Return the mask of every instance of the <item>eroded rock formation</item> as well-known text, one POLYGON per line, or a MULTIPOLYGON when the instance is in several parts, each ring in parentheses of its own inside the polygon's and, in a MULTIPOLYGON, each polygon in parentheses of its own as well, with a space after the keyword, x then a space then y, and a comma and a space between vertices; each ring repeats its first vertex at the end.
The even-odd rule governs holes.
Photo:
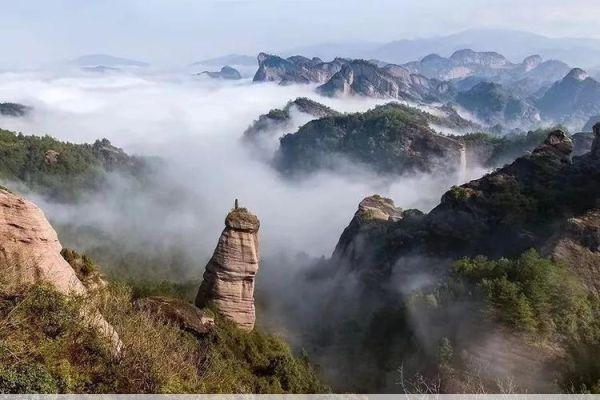
POLYGON ((258 232, 260 224, 258 218, 245 209, 237 207, 226 216, 225 226, 213 255, 207 265, 195 302, 197 306, 201 308, 212 304, 220 313, 234 322, 241 328, 247 330, 253 330, 255 321, 254 290, 254 282, 259 266, 258 232))
MULTIPOLYGON (((57 234, 47 220, 44 214, 35 204, 0 187, 0 268, 3 280, 2 295, 12 296, 16 295, 29 285, 40 283, 47 283, 63 294, 87 295, 88 291, 85 286, 78 278, 74 270, 61 255, 61 246, 57 234)), ((89 320, 89 324, 96 327, 114 342, 117 352, 120 347, 118 335, 99 313, 90 309, 83 317, 89 320)))

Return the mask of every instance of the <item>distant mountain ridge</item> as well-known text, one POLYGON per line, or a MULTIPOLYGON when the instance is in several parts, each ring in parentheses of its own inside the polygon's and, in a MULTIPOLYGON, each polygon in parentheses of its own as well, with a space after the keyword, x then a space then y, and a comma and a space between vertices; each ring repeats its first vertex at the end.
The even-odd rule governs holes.
POLYGON ((81 56, 70 62, 81 67, 95 67, 99 66, 110 67, 146 67, 150 65, 146 62, 104 54, 90 54, 81 56))
POLYGON ((600 40, 580 38, 552 38, 530 32, 510 30, 492 29, 472 29, 456 33, 442 36, 412 39, 405 39, 383 43, 360 43, 320 44, 295 49, 291 51, 282 51, 281 54, 313 54, 325 59, 341 56, 353 58, 376 59, 392 63, 402 64, 421 59, 429 54, 451 54, 458 50, 468 48, 478 51, 486 51, 493 50, 503 55, 512 61, 521 60, 532 54, 538 54, 546 59, 559 59, 571 65, 589 67, 597 65, 600 58, 600 40))

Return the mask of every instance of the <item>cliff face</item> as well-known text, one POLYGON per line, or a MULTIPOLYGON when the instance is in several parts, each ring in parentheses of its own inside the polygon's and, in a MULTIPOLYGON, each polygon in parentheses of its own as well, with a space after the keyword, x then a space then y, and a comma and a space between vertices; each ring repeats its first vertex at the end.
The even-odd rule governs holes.
MULTIPOLYGON (((40 283, 49 284, 61 293, 67 294, 86 295, 88 291, 73 269, 61 254, 62 247, 54 230, 47 220, 44 214, 35 204, 0 187, 0 268, 8 285, 2 288, 2 295, 11 296, 15 295, 28 286, 40 283)), ((117 334, 98 312, 90 310, 83 317, 93 326, 112 340, 118 352, 121 345, 117 334)))
POLYGON ((206 267, 202 282, 195 301, 196 305, 201 308, 213 303, 221 314, 233 321, 241 328, 247 330, 253 330, 255 321, 254 290, 254 280, 259 267, 258 231, 260 223, 257 217, 243 208, 236 208, 227 215, 225 222, 225 226, 213 255, 206 267))

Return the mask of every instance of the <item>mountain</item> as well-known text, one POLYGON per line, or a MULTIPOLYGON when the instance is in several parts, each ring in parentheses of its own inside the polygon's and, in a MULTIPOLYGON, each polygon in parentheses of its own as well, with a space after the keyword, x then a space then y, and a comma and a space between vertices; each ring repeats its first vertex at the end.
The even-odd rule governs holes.
POLYGON ((469 124, 455 115, 436 116, 399 104, 391 103, 363 113, 327 117, 312 121, 303 126, 295 133, 286 135, 280 139, 280 147, 276 155, 275 164, 281 172, 291 175, 301 175, 321 169, 347 169, 346 160, 352 165, 363 164, 376 171, 386 174, 400 174, 418 171, 456 172, 460 165, 463 146, 459 141, 436 133, 428 124, 457 128, 464 123, 469 124))
POLYGON ((510 91, 495 83, 481 82, 467 91, 458 93, 456 97, 457 104, 472 113, 487 126, 501 125, 509 128, 516 127, 528 128, 537 125, 541 121, 539 111, 532 105, 511 95, 510 91))
POLYGON ((241 74, 236 69, 226 65, 222 67, 220 71, 215 72, 207 71, 202 72, 197 75, 206 75, 212 78, 217 79, 234 80, 238 80, 242 78, 241 74))
POLYGON ((537 106, 541 111, 543 117, 580 129, 591 117, 600 113, 600 83, 589 76, 586 72, 579 68, 575 68, 568 73, 563 79, 553 84, 537 102, 537 106))
POLYGON ((532 54, 538 54, 546 59, 558 59, 572 65, 580 65, 584 66, 597 65, 597 61, 600 57, 600 41, 592 39, 566 38, 551 38, 531 33, 519 31, 490 29, 476 29, 439 37, 412 40, 408 39, 392 42, 381 46, 368 52, 362 57, 374 58, 400 64, 424 57, 428 54, 450 54, 461 49, 472 49, 476 51, 488 51, 493 50, 507 57, 511 60, 521 60, 532 54))
POLYGON ((592 132, 595 124, 600 123, 600 115, 594 115, 589 118, 582 130, 585 132, 592 132))
POLYGON ((450 87, 442 82, 431 80, 419 75, 411 74, 402 67, 392 64, 380 67, 370 62, 362 60, 353 60, 343 65, 340 71, 335 74, 324 84, 318 87, 317 91, 326 96, 351 95, 359 95, 378 98, 396 98, 417 101, 434 101, 448 96, 450 87))
POLYGON ((81 56, 71 62, 73 64, 77 65, 81 67, 95 67, 99 66, 110 67, 146 67, 150 65, 145 62, 124 58, 103 54, 91 54, 81 56))
MULTIPOLYGON (((88 257, 69 249, 62 249, 56 233, 40 209, 26 199, 0 187, 0 250, 1 316, 0 337, 4 351, 0 353, 0 393, 78 393, 235 393, 248 391, 254 393, 315 393, 328 392, 305 356, 297 357, 282 339, 254 330, 250 332, 229 320, 222 302, 215 308, 197 308, 178 292, 175 297, 164 285, 151 296, 144 295, 144 284, 134 287, 104 278, 100 272, 101 268, 88 257)), ((232 269, 248 267, 237 258, 248 249, 246 239, 252 239, 252 233, 244 233, 246 216, 231 213, 227 219, 229 229, 222 234, 228 236, 217 248, 225 253, 221 259, 216 252, 213 262, 224 261, 222 266, 231 270, 216 272, 224 285, 219 285, 218 290, 234 296, 248 294, 247 281, 256 272, 257 262, 252 271, 238 270, 237 293, 228 293, 232 269)), ((255 250, 246 258, 258 260, 255 250)))
POLYGON ((564 63, 557 60, 550 60, 544 61, 540 55, 532 55, 527 57, 520 63, 513 63, 501 54, 494 52, 476 52, 470 49, 463 49, 455 52, 448 58, 435 54, 430 54, 419 61, 415 61, 402 65, 413 73, 417 73, 427 77, 443 80, 458 80, 470 77, 483 78, 497 82, 517 81, 525 79, 535 79, 541 82, 553 82, 563 77, 571 69, 564 63))
POLYGON ((221 67, 225 65, 244 66, 257 66, 257 61, 256 57, 252 56, 236 54, 230 54, 214 58, 206 59, 196 62, 192 63, 191 66, 206 66, 221 67))
POLYGON ((150 160, 128 155, 122 150, 113 146, 107 139, 99 140, 92 144, 76 144, 61 142, 49 137, 27 136, 0 129, 0 182, 17 182, 23 184, 31 190, 60 202, 73 202, 86 194, 100 189, 106 184, 111 173, 118 173, 128 177, 140 178, 148 173, 153 164, 150 160))
POLYGON ((292 113, 297 112, 307 115, 314 118, 320 118, 341 115, 340 113, 328 107, 313 100, 304 97, 301 97, 289 102, 282 109, 271 109, 268 113, 260 115, 258 119, 253 122, 246 130, 243 134, 244 141, 254 141, 262 139, 271 132, 280 132, 292 128, 292 113))
POLYGON ((304 84, 309 83, 323 83, 330 79, 347 61, 342 59, 337 58, 330 62, 324 62, 320 59, 315 57, 311 59, 301 56, 293 56, 285 59, 278 56, 261 53, 258 56, 259 67, 254 76, 254 82, 277 82, 281 84, 298 83, 304 84))
MULTIPOLYGON (((452 188, 443 195, 439 205, 427 213, 416 210, 404 210, 389 199, 376 195, 365 198, 341 236, 330 259, 316 263, 311 273, 299 276, 295 283, 307 299, 320 293, 312 288, 324 288, 310 320, 317 321, 306 328, 314 354, 336 354, 335 358, 322 357, 317 359, 334 382, 346 382, 345 390, 357 392, 397 391, 398 378, 412 392, 434 385, 436 393, 483 391, 487 393, 504 391, 499 376, 510 379, 512 390, 522 392, 551 393, 596 385, 600 378, 594 356, 587 353, 600 343, 600 331, 593 322, 600 314, 600 304, 597 299, 600 255, 596 232, 600 227, 598 200, 600 196, 600 129, 588 154, 571 158, 572 142, 562 131, 554 131, 532 152, 474 181, 452 188)), ((290 307, 291 321, 296 317, 290 307)))
POLYGON ((22 117, 26 115, 31 112, 32 108, 31 107, 16 103, 0 103, 0 115, 4 116, 17 117, 22 117))

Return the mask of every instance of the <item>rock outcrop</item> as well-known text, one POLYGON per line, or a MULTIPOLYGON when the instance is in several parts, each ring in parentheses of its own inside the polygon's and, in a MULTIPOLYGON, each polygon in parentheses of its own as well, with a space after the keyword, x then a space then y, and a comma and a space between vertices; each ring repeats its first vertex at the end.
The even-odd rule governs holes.
POLYGON ((206 267, 201 285, 194 303, 201 308, 212 305, 223 315, 245 330, 253 330, 255 321, 254 288, 255 277, 259 267, 258 231, 260 226, 258 218, 245 209, 237 207, 226 216, 225 226, 213 255, 206 267))
POLYGON ((350 95, 359 95, 378 98, 393 98, 420 101, 434 101, 449 95, 450 86, 441 82, 428 79, 423 76, 412 74, 401 66, 391 64, 381 67, 366 60, 354 60, 342 66, 341 70, 331 77, 329 81, 317 88, 318 92, 327 96, 350 95))
POLYGON ((299 83, 303 84, 312 83, 324 83, 337 73, 348 60, 337 58, 330 62, 324 62, 320 59, 315 57, 311 59, 300 56, 295 56, 285 59, 277 56, 264 53, 260 53, 258 56, 259 67, 253 79, 256 82, 276 82, 282 84, 299 83))
MULTIPOLYGON (((49 284, 58 291, 64 294, 86 295, 88 291, 73 269, 61 254, 62 247, 58 239, 57 234, 47 220, 43 212, 31 202, 0 187, 0 270, 11 287, 2 287, 2 293, 11 296, 10 290, 17 292, 30 285, 41 283, 49 284)), ((117 349, 121 346, 117 334, 98 312, 90 310, 84 317, 88 319, 91 325, 96 327, 114 342, 117 349)))
POLYGON ((220 71, 204 71, 198 75, 206 75, 211 78, 217 79, 234 80, 238 80, 242 78, 240 72, 234 68, 226 65, 222 67, 220 71))

